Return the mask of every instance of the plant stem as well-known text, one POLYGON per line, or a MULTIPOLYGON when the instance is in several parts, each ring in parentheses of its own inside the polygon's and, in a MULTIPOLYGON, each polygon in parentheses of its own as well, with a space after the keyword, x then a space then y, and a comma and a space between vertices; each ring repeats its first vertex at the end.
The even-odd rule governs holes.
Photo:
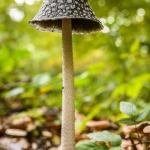
POLYGON ((71 19, 63 19, 62 22, 62 32, 63 50, 63 66, 62 64, 63 72, 63 85, 62 108, 62 126, 61 149, 63 150, 75 150, 75 132, 74 123, 75 117, 74 98, 74 76, 73 61, 72 42, 72 30, 71 19))
POLYGON ((136 123, 135 117, 132 117, 132 118, 134 122, 136 133, 139 141, 142 145, 142 140, 139 134, 139 133, 136 123))
POLYGON ((136 150, 137 150, 137 148, 134 142, 134 140, 130 134, 130 137, 129 138, 132 144, 133 149, 136 150))

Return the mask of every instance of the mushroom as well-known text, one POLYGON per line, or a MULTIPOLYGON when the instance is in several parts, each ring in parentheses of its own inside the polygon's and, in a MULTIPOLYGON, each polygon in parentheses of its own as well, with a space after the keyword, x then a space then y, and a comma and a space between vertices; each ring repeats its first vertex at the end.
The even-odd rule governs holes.
POLYGON ((61 32, 62 32, 63 51, 63 55, 62 59, 63 63, 62 67, 63 69, 63 81, 62 114, 62 133, 61 144, 62 150, 74 150, 75 148, 75 135, 74 122, 75 118, 74 97, 74 78, 73 63, 72 40, 72 33, 86 33, 95 32, 101 30, 103 27, 101 23, 96 17, 89 4, 87 0, 44 0, 41 8, 33 20, 29 21, 30 24, 35 28, 42 31, 61 32))

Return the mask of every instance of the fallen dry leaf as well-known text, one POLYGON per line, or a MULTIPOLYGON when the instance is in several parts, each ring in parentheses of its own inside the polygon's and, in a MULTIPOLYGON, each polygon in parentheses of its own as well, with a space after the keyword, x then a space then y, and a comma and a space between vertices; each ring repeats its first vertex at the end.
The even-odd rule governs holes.
POLYGON ((107 121, 103 120, 105 121, 90 121, 86 123, 86 126, 90 128, 93 128, 101 130, 104 129, 108 129, 106 128, 110 127, 111 123, 110 122, 106 120, 107 121))
POLYGON ((8 135, 13 136, 25 137, 27 134, 27 132, 19 129, 7 129, 5 133, 8 135))

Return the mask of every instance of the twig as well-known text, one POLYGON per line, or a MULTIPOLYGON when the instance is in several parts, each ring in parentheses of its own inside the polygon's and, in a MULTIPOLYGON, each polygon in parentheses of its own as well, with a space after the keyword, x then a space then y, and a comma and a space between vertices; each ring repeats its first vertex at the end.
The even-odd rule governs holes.
POLYGON ((134 150, 137 150, 137 148, 131 135, 129 135, 129 139, 130 139, 133 146, 132 146, 134 150))
MULTIPOLYGON (((125 147, 122 148, 128 148, 128 147, 136 145, 141 144, 140 141, 139 143, 135 143, 127 146, 125 147)), ((150 141, 142 141, 142 145, 144 143, 150 143, 150 141)), ((133 140, 133 139, 132 138, 132 140, 133 140)))
POLYGON ((141 144, 140 142, 138 143, 129 145, 125 147, 122 148, 127 148, 131 146, 141 144))
POLYGON ((138 127, 137 129, 135 118, 134 117, 132 118, 134 122, 135 128, 139 142, 141 143, 139 144, 142 144, 142 140, 139 134, 138 127))

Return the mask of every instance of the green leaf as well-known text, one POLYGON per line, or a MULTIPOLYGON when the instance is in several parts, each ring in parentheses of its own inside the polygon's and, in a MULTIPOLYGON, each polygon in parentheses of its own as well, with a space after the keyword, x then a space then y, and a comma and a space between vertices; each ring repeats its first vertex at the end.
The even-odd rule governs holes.
POLYGON ((104 69, 105 65, 104 63, 93 63, 95 64, 92 64, 89 66, 89 70, 88 70, 90 74, 94 74, 94 76, 97 72, 98 73, 104 69))
POLYGON ((142 121, 149 115, 150 111, 150 109, 149 108, 144 110, 136 116, 136 122, 138 122, 142 121))
POLYGON ((123 148, 119 146, 120 147, 113 147, 108 150, 125 150, 123 148))
POLYGON ((95 141, 102 142, 109 142, 114 146, 119 146, 120 145, 122 140, 120 136, 116 134, 112 133, 108 131, 104 131, 100 132, 97 132, 88 134, 87 136, 93 140, 95 141))
POLYGON ((24 92, 24 88, 20 87, 13 89, 6 94, 6 98, 9 98, 17 96, 20 94, 22 94, 24 92))
POLYGON ((134 116, 134 115, 136 111, 136 106, 133 104, 129 102, 125 102, 123 101, 121 102, 120 103, 120 111, 125 114, 129 115, 130 117, 134 116))
POLYGON ((101 144, 101 145, 96 143, 93 141, 87 140, 89 141, 82 141, 76 144, 76 150, 108 150, 108 148, 105 144, 101 144))
POLYGON ((134 124, 134 120, 133 122, 132 118, 124 118, 117 121, 120 123, 122 123, 130 125, 130 124, 134 124))
POLYGON ((91 110, 90 112, 82 122, 80 126, 81 129, 83 130, 85 128, 86 122, 90 120, 95 116, 98 114, 101 109, 101 106, 99 105, 95 105, 91 110))
POLYGON ((140 45, 140 43, 138 39, 136 39, 132 44, 130 48, 130 51, 134 53, 135 52, 139 49, 140 45))

